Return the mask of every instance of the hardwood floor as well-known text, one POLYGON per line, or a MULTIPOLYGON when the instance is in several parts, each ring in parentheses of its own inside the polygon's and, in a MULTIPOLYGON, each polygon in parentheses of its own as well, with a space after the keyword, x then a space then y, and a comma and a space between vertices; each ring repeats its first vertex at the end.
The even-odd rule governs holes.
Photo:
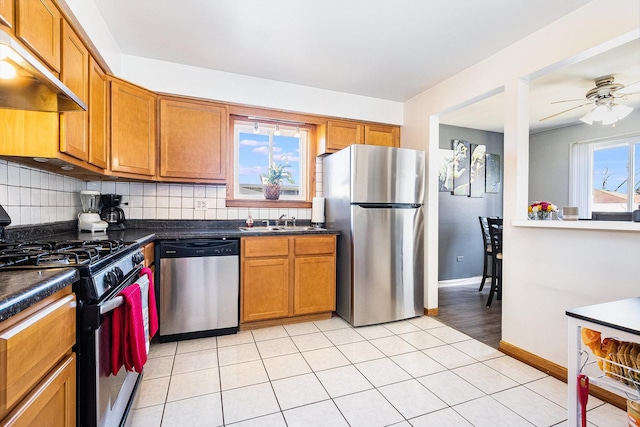
POLYGON ((486 284, 482 292, 478 292, 479 284, 452 286, 439 288, 439 313, 437 317, 441 322, 458 330, 490 346, 497 349, 501 338, 501 302, 494 299, 490 308, 486 307, 490 284, 486 284))

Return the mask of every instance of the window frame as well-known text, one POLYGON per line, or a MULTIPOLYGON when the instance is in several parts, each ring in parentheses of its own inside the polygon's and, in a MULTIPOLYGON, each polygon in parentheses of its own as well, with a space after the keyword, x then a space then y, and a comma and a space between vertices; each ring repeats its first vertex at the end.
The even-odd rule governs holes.
POLYGON ((231 172, 228 176, 226 206, 231 207, 286 208, 310 208, 312 200, 316 192, 316 176, 315 160, 317 148, 317 124, 303 120, 305 116, 281 114, 268 114, 268 118, 264 118, 266 112, 262 111, 255 116, 261 115, 260 119, 253 118, 249 115, 229 114, 229 143, 232 144, 232 149, 228 150, 229 156, 228 165, 231 172), (301 165, 303 161, 306 172, 305 198, 298 200, 285 199, 275 200, 244 198, 235 197, 235 189, 237 177, 237 146, 235 136, 235 122, 254 122, 273 125, 279 120, 283 124, 290 126, 292 122, 300 123, 300 129, 306 129, 308 133, 305 157, 300 159, 301 165))

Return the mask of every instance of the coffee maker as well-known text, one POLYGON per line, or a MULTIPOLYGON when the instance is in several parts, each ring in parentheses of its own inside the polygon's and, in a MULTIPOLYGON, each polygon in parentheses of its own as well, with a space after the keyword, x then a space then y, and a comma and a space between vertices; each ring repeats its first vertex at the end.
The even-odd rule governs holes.
POLYGON ((106 231, 108 224, 100 218, 98 207, 100 200, 100 194, 98 191, 88 190, 83 190, 79 193, 83 211, 78 214, 78 230, 82 232, 102 232, 106 231))
POLYGON ((111 194, 103 194, 101 197, 101 218, 109 225, 109 229, 124 229, 125 213, 119 206, 121 201, 121 195, 111 194))

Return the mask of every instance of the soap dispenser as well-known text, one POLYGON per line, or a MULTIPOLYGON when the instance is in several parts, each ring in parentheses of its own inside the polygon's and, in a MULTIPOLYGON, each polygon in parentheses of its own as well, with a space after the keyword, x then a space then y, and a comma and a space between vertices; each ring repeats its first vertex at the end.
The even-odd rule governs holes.
POLYGON ((250 228, 253 227, 254 223, 254 221, 250 212, 249 212, 248 216, 246 220, 246 227, 250 228))
POLYGON ((635 222, 640 222, 640 204, 637 209, 632 212, 632 221, 635 222))

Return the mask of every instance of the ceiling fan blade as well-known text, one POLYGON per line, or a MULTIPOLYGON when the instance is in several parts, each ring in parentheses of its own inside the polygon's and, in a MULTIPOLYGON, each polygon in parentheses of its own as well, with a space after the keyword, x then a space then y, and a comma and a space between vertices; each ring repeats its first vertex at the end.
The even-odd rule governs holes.
POLYGON ((575 102, 582 101, 586 100, 583 98, 578 99, 564 100, 559 101, 555 101, 551 102, 551 104, 555 104, 567 102, 575 102))
POLYGON ((538 121, 542 121, 550 119, 560 115, 568 112, 582 107, 591 104, 591 102, 587 102, 577 106, 557 113, 543 118, 538 121))
POLYGON ((630 92, 636 92, 634 91, 640 90, 640 81, 635 83, 634 83, 616 91, 616 94, 625 94, 627 95, 632 93, 630 92))

